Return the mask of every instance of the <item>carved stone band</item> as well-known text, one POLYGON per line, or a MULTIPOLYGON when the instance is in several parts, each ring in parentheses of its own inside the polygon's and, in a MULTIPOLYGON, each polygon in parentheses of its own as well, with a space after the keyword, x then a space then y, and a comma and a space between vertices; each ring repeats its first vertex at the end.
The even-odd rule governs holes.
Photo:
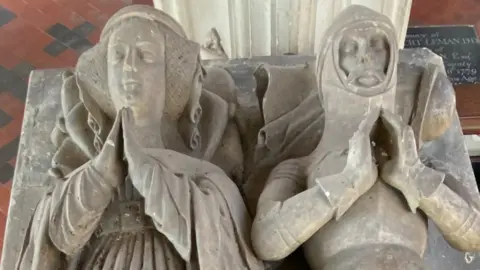
POLYGON ((106 142, 106 144, 110 145, 114 147, 116 146, 114 141, 110 139, 109 138, 106 142))

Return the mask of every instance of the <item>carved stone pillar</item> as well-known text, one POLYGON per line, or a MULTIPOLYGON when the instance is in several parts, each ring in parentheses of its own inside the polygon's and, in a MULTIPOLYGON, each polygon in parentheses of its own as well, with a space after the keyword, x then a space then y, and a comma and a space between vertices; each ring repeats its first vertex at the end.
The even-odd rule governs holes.
POLYGON ((210 29, 215 28, 220 38, 220 44, 228 57, 233 58, 238 58, 255 56, 276 55, 288 53, 303 54, 311 54, 315 53, 324 32, 338 13, 349 5, 360 4, 381 12, 389 16, 397 27, 399 42, 402 48, 408 22, 412 0, 204 0, 200 1, 188 0, 153 0, 155 7, 166 11, 179 21, 186 30, 189 37, 201 44, 212 43, 210 29))

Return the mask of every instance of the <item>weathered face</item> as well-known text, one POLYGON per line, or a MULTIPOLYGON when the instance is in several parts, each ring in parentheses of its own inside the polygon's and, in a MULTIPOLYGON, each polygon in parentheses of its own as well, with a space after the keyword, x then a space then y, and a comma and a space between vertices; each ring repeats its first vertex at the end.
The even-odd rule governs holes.
POLYGON ((131 107, 139 109, 146 108, 163 111, 165 104, 165 38, 159 29, 147 21, 137 19, 125 23, 118 28, 111 36, 108 43, 108 84, 110 93, 114 104, 117 111, 124 107, 131 107))
POLYGON ((346 75, 348 83, 357 86, 365 88, 377 86, 385 80, 387 70, 390 58, 390 47, 387 39, 385 35, 377 30, 372 28, 363 30, 353 29, 344 34, 339 47, 339 64, 341 69, 346 75))

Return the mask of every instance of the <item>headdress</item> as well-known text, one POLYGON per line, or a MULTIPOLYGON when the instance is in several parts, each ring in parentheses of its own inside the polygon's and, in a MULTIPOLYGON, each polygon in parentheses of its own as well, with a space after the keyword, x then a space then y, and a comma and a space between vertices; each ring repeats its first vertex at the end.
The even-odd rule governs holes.
POLYGON ((158 27, 165 35, 165 49, 166 79, 165 86, 166 96, 165 113, 176 119, 180 117, 189 101, 192 89, 192 83, 197 69, 200 68, 199 60, 200 46, 196 43, 187 39, 183 28, 169 15, 162 11, 146 5, 131 5, 120 10, 110 18, 102 31, 99 44, 80 56, 76 69, 77 79, 81 92, 86 93, 101 107, 104 112, 111 116, 116 113, 113 103, 110 97, 107 81, 107 59, 106 57, 108 40, 122 22, 135 18, 150 21, 158 27))

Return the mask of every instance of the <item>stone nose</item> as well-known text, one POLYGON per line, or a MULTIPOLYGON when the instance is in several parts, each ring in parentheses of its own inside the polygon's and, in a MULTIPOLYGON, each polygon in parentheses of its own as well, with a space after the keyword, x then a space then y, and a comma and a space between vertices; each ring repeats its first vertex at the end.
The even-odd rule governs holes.
POLYGON ((137 65, 136 67, 137 61, 137 55, 136 50, 128 49, 124 60, 123 69, 124 72, 137 72, 137 65))
POLYGON ((371 58, 369 54, 366 53, 366 54, 360 56, 360 63, 366 65, 367 65, 371 62, 371 58))

